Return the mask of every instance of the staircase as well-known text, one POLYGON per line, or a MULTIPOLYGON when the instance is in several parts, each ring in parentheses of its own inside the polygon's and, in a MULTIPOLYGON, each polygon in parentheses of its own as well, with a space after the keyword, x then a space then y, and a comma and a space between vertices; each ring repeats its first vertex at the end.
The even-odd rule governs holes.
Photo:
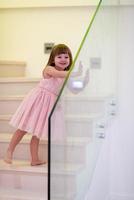
MULTIPOLYGON (((15 130, 8 124, 11 117, 19 105, 26 93, 31 89, 39 82, 39 79, 31 79, 25 77, 25 71, 26 63, 18 61, 0 61, 0 92, 1 90, 0 99, 0 199, 3 200, 43 200, 47 199, 47 165, 34 167, 30 167, 30 157, 29 144, 31 136, 30 134, 27 134, 21 142, 17 147, 14 156, 14 161, 12 165, 6 164, 3 160, 5 153, 11 137, 15 130)), ((47 149, 47 141, 41 141, 40 146, 40 150, 39 154, 42 159, 47 158, 47 150, 44 151, 44 149, 47 149)))
POLYGON ((90 186, 94 170, 98 157, 102 143, 102 142, 105 137, 107 127, 109 126, 116 112, 116 102, 114 96, 108 95, 110 96, 96 96, 92 97, 78 96, 66 96, 64 100, 65 102, 65 122, 66 132, 67 138, 65 138, 65 143, 62 144, 65 146, 55 148, 53 141, 51 147, 51 154, 52 158, 51 165, 52 168, 51 173, 52 173, 51 180, 51 192, 52 199, 61 200, 63 199, 68 200, 84 200, 87 192, 90 186), (60 167, 56 165, 57 160, 59 162, 63 162, 64 170, 69 168, 74 170, 75 176, 71 177, 71 174, 64 174, 63 180, 55 179, 54 174, 57 169, 57 173, 62 171, 60 167), (67 145, 70 141, 70 146, 67 145), (54 186, 58 183, 57 187, 54 186), (59 151, 56 150, 59 149, 59 151))
MULTIPOLYGON (((85 97, 65 96, 65 115, 67 138, 66 142, 64 145, 57 142, 53 142, 53 150, 56 156, 53 157, 54 166, 53 173, 52 200, 83 200, 88 189, 95 164, 96 159, 100 149, 101 139, 105 137, 105 130, 115 113, 115 101, 112 96, 100 97, 85 97), (66 147, 66 166, 62 161, 64 158, 64 150, 66 147)), ((0 80, 0 92, 1 90, 0 99, 0 200, 47 200, 47 165, 32 167, 30 165, 29 140, 30 142, 31 135, 27 134, 23 139, 19 145, 18 145, 14 154, 14 161, 12 165, 4 163, 3 158, 12 135, 15 130, 9 125, 9 121, 12 115, 15 111, 26 94, 39 82, 39 78, 14 77, 2 77, 0 80)), ((41 159, 47 160, 47 141, 40 141, 40 147, 39 154, 41 159)))

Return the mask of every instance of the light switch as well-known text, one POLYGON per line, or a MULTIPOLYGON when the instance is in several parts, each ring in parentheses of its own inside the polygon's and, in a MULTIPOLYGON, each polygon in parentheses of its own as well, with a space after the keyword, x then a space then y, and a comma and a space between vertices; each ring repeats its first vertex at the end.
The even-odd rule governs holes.
POLYGON ((44 52, 45 54, 49 54, 51 51, 54 45, 54 43, 44 43, 44 52))
POLYGON ((101 58, 99 57, 91 57, 90 60, 90 68, 95 69, 100 69, 101 67, 101 58))

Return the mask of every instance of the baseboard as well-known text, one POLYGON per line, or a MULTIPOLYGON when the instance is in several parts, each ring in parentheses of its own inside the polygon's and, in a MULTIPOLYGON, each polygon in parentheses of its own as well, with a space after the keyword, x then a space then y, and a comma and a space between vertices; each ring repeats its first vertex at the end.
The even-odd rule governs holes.
POLYGON ((134 194, 128 195, 130 194, 123 194, 125 195, 121 194, 111 194, 107 200, 134 200, 134 194))

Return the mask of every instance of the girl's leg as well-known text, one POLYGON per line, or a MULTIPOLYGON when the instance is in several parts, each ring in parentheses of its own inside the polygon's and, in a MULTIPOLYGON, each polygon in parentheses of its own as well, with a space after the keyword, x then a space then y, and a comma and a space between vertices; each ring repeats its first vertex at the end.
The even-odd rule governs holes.
POLYGON ((27 132, 25 131, 19 130, 21 129, 17 129, 13 136, 12 137, 7 150, 4 160, 5 162, 11 164, 12 163, 13 151, 14 153, 15 148, 19 142, 20 142, 23 137, 27 132))
POLYGON ((36 136, 32 136, 32 138, 30 144, 31 158, 31 164, 32 166, 45 164, 47 162, 39 160, 38 152, 39 150, 39 140, 36 136))

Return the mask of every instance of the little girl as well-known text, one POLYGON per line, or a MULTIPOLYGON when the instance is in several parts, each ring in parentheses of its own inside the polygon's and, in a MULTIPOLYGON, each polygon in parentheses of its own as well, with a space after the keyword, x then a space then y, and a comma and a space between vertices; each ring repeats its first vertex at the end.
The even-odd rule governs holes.
POLYGON ((17 145, 23 137, 27 132, 32 133, 32 136, 30 144, 31 160, 31 166, 40 165, 46 163, 40 160, 38 155, 39 143, 40 139, 47 138, 48 128, 48 118, 56 99, 63 84, 65 78, 72 63, 72 55, 70 50, 67 46, 63 44, 58 45, 54 46, 51 52, 47 65, 43 71, 43 78, 37 86, 37 87, 32 90, 24 99, 19 107, 13 116, 10 122, 11 125, 17 128, 17 129, 12 138, 9 144, 4 160, 6 163, 10 164, 12 163, 13 153, 17 145))

